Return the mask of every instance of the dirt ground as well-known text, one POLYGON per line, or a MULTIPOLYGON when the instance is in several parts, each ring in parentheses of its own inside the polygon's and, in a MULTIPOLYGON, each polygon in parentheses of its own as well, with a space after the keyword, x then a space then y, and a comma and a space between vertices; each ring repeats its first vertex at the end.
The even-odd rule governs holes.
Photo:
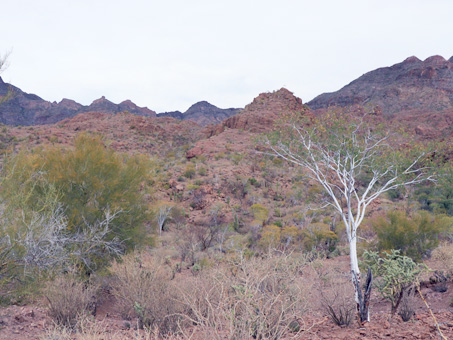
MULTIPOLYGON (((399 316, 389 319, 390 305, 375 295, 371 304, 371 322, 366 324, 361 328, 354 322, 348 327, 338 327, 326 316, 318 312, 307 312, 299 321, 304 329, 295 339, 328 339, 332 340, 375 339, 441 339, 433 318, 420 298, 416 299, 416 315, 408 322, 403 322, 399 316)), ((15 305, 6 307, 0 309, 0 339, 23 340, 42 339, 54 326, 47 313, 44 303, 34 305, 20 306, 15 305)), ((422 289, 422 294, 432 309, 443 334, 448 339, 453 339, 453 309, 450 305, 453 298, 453 284, 449 282, 447 291, 442 293, 435 291, 435 285, 428 285, 422 289)), ((100 307, 95 319, 102 324, 105 330, 104 340, 110 339, 110 334, 121 334, 122 339, 136 339, 136 332, 134 328, 134 320, 124 320, 115 310, 115 305, 113 299, 106 299, 100 307)))
MULTIPOLYGON (((338 326, 316 306, 316 300, 320 300, 314 293, 306 311, 298 321, 302 330, 298 335, 290 334, 284 339, 311 340, 327 339, 331 340, 378 339, 426 339, 453 340, 453 282, 431 284, 427 276, 422 284, 421 292, 431 309, 445 338, 441 338, 433 317, 419 295, 415 295, 413 303, 415 314, 409 322, 403 322, 400 316, 396 315, 390 320, 390 303, 382 298, 374 288, 370 304, 370 315, 371 321, 360 328, 354 319, 349 326, 345 327, 338 326)), ((47 313, 46 301, 44 299, 33 304, 22 306, 13 305, 5 307, 0 307, 0 340, 46 340, 50 339, 57 340, 76 339, 75 335, 66 338, 45 336, 51 333, 55 326, 52 320, 47 313)), ((118 311, 114 298, 106 291, 97 308, 95 319, 103 333, 101 337, 76 338, 79 340, 135 340, 142 339, 136 330, 137 320, 125 320, 118 311)), ((341 256, 333 259, 327 259, 322 262, 327 273, 333 268, 340 268, 346 272, 348 268, 348 256, 341 256)), ((320 282, 313 277, 314 273, 307 270, 304 275, 307 285, 315 285, 320 282)), ((195 330, 192 340, 203 340, 206 339, 195 330)), ((437 268, 436 263, 427 263, 432 268, 437 268)), ((156 339, 148 336, 147 340, 156 339)))

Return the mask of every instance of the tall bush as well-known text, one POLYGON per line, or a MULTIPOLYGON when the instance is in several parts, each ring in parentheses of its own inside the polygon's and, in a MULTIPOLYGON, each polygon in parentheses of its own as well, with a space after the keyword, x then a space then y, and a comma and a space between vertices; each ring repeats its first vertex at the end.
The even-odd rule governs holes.
POLYGON ((1 194, 6 201, 10 212, 19 211, 27 219, 37 212, 47 212, 55 207, 55 201, 62 205, 67 219, 68 230, 75 233, 82 231, 87 225, 94 225, 103 220, 107 211, 120 212, 110 226, 112 231, 111 237, 119 237, 128 248, 144 238, 143 224, 147 217, 143 186, 147 181, 148 165, 143 157, 123 155, 104 145, 100 137, 81 134, 76 138, 74 147, 66 150, 54 146, 26 151, 22 151, 6 160, 3 173, 4 179, 1 194), (51 187, 54 193, 49 195, 51 187))
POLYGON ((372 220, 371 225, 377 234, 379 251, 388 251, 392 249, 400 250, 402 254, 408 256, 417 261, 420 261, 423 255, 428 253, 438 245, 440 235, 452 227, 452 219, 444 215, 433 215, 426 211, 422 211, 411 216, 404 211, 390 211, 384 216, 380 216, 372 220))

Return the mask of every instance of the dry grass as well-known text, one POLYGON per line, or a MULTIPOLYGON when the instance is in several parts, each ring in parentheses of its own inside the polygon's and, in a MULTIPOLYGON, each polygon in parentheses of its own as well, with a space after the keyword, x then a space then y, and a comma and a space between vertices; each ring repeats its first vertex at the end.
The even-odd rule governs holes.
POLYGON ((315 260, 312 264, 312 268, 316 274, 317 278, 317 285, 316 285, 319 295, 318 308, 334 322, 337 326, 348 326, 355 317, 355 306, 353 289, 352 287, 350 273, 344 272, 339 268, 334 268, 330 266, 323 260, 315 260))
POLYGON ((182 310, 181 305, 176 302, 174 294, 176 290, 173 284, 172 279, 174 275, 169 267, 161 264, 149 253, 133 253, 123 257, 122 262, 114 262, 110 269, 114 277, 113 288, 113 293, 117 300, 117 306, 125 317, 138 317, 140 324, 140 328, 146 327, 158 329, 160 334, 164 335, 173 333, 178 329, 180 317, 179 314, 182 310))
MULTIPOLYGON (((46 335, 41 338, 41 340, 123 340, 127 339, 132 340, 155 340, 162 339, 157 329, 132 330, 126 331, 118 331, 112 332, 109 326, 109 324, 104 321, 98 321, 88 318, 81 318, 76 329, 60 326, 55 324, 54 326, 47 330, 46 335)), ((176 340, 181 339, 176 337, 167 337, 166 340, 176 340)))
MULTIPOLYGON (((225 264, 208 270, 195 277, 182 288, 183 302, 189 310, 184 317, 195 325, 205 339, 281 339, 284 334, 289 338, 298 334, 303 328, 300 317, 306 309, 305 296, 308 292, 304 290, 300 275, 305 263, 304 259, 287 256, 273 256, 247 259, 241 254, 225 264)), ((186 338, 190 337, 182 328, 182 332, 186 338)))
POLYGON ((49 314, 58 325, 71 328, 75 326, 82 315, 87 315, 90 309, 95 302, 97 288, 84 282, 82 282, 71 276, 67 274, 67 276, 58 277, 53 281, 49 282, 45 289, 44 293, 49 303, 49 314))
POLYGON ((453 275, 453 244, 451 243, 446 243, 442 244, 432 252, 432 259, 435 261, 439 263, 439 267, 441 267, 437 269, 443 270, 448 275, 453 275))

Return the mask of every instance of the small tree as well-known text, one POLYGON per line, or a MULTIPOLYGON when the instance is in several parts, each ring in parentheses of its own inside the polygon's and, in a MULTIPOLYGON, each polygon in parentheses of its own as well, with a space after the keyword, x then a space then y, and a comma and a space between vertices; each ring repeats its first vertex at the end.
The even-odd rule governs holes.
POLYGON ((158 204, 155 209, 155 218, 158 226, 159 232, 159 234, 161 234, 164 228, 165 223, 170 219, 170 214, 173 208, 173 205, 165 202, 161 202, 163 203, 158 204))
POLYGON ((426 173, 426 168, 418 166, 425 153, 420 154, 414 158, 410 157, 404 158, 402 153, 393 152, 395 147, 389 144, 389 135, 377 133, 374 129, 379 128, 379 118, 375 116, 360 116, 338 112, 331 112, 324 115, 312 116, 308 114, 292 114, 279 122, 277 132, 267 138, 266 143, 271 150, 271 154, 280 157, 289 162, 304 168, 307 178, 319 183, 327 194, 328 200, 325 204, 332 206, 340 215, 346 228, 350 251, 351 274, 360 318, 359 322, 369 321, 368 304, 371 287, 371 273, 368 280, 366 292, 363 298, 360 285, 360 274, 357 255, 357 231, 364 218, 367 207, 383 193, 400 187, 433 179, 426 173), (370 123, 374 119, 374 128, 370 123))

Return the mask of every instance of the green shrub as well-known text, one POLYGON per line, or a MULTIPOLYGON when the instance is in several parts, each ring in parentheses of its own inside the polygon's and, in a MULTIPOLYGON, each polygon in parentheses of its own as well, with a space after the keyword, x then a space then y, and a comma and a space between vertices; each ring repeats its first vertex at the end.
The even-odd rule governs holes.
POLYGON ((338 238, 334 231, 330 230, 330 226, 324 223, 320 222, 310 224, 302 230, 304 248, 308 251, 320 251, 324 253, 329 253, 335 250, 338 238))
POLYGON ((269 214, 269 209, 265 207, 260 204, 253 204, 250 209, 253 214, 255 220, 261 223, 266 222, 268 218, 269 214))
POLYGON ((248 181, 251 185, 257 188, 259 188, 261 186, 259 182, 254 178, 249 178, 248 181))
POLYGON ((105 146, 100 138, 81 133, 76 139, 74 148, 63 150, 54 146, 21 152, 7 159, 3 171, 3 183, 1 192, 7 204, 7 211, 12 213, 19 212, 19 219, 30 220, 35 213, 48 213, 57 206, 55 201, 49 202, 49 199, 54 200, 63 207, 67 220, 68 231, 75 233, 82 231, 87 225, 94 225, 103 220, 106 212, 121 212, 111 223, 112 237, 118 237, 128 248, 145 239, 143 224, 147 217, 147 206, 142 188, 148 184, 149 163, 147 159, 137 156, 122 155, 105 146), (55 194, 48 195, 53 190, 55 194))
POLYGON ((419 276, 427 267, 423 264, 417 264, 409 257, 401 255, 399 250, 391 250, 391 253, 385 253, 385 257, 379 257, 379 253, 365 251, 363 257, 363 264, 367 267, 371 268, 374 278, 375 276, 374 284, 384 298, 391 302, 391 315, 393 316, 396 312, 401 302, 405 291, 417 281, 419 276))
POLYGON ((235 153, 236 154, 231 155, 230 158, 232 161, 234 165, 238 165, 242 160, 243 159, 243 155, 235 153))
POLYGON ((377 234, 378 240, 378 249, 382 251, 388 251, 392 249, 400 250, 402 254, 408 256, 417 261, 421 260, 422 256, 428 253, 438 245, 440 235, 452 227, 452 219, 444 215, 433 215, 426 211, 422 211, 409 217, 404 211, 398 211, 389 211, 386 216, 381 216, 374 218, 371 222, 372 227, 377 234))
POLYGON ((185 177, 191 179, 194 177, 196 172, 195 171, 195 167, 194 169, 193 165, 188 165, 190 166, 187 166, 183 174, 184 176, 185 177))
POLYGON ((412 198, 420 203, 421 208, 434 213, 442 213, 453 217, 453 166, 448 165, 439 170, 438 179, 437 184, 430 183, 419 186, 413 193, 412 198))
POLYGON ((200 167, 198 170, 198 174, 201 176, 206 176, 207 174, 207 169, 204 167, 200 167))

